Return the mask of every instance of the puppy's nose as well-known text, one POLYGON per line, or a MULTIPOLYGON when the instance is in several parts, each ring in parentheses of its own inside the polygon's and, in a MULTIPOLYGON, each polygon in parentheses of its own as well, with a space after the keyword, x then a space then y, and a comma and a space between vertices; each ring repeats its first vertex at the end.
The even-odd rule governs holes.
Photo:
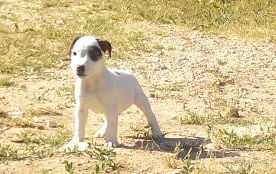
POLYGON ((78 65, 77 68, 77 75, 84 75, 85 69, 84 65, 78 65))

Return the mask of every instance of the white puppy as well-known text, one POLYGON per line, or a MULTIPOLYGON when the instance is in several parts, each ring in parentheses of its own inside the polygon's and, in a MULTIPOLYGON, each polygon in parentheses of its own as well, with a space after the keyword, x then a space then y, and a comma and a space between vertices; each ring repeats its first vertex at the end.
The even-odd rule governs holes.
POLYGON ((72 140, 66 145, 62 147, 71 150, 77 146, 80 150, 85 150, 87 144, 83 142, 85 134, 85 128, 89 109, 96 113, 105 114, 106 121, 104 122, 102 126, 96 133, 95 137, 105 137, 105 145, 109 147, 117 147, 119 144, 117 140, 118 113, 122 112, 134 104, 143 111, 152 130, 153 135, 157 140, 161 140, 163 137, 156 119, 149 102, 147 98, 135 77, 130 72, 119 70, 109 70, 105 67, 104 60, 104 54, 107 50, 110 57, 112 48, 110 43, 105 40, 100 40, 92 36, 83 36, 75 39, 72 43, 70 49, 71 63, 71 67, 76 78, 75 87, 75 120, 74 135, 72 140))

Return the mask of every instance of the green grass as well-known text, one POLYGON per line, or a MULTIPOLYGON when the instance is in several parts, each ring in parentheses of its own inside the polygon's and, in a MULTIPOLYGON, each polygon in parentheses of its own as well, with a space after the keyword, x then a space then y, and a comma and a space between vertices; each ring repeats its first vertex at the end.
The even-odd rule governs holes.
POLYGON ((0 81, 0 87, 8 87, 15 86, 15 82, 10 80, 11 79, 5 78, 1 78, 0 81))
POLYGON ((18 135, 22 140, 23 144, 24 144, 27 146, 33 145, 37 146, 48 145, 52 147, 58 147, 64 144, 69 140, 70 136, 69 132, 62 128, 58 130, 57 130, 55 134, 47 134, 40 132, 31 132, 27 131, 22 133, 23 134, 18 135))
POLYGON ((233 163, 225 163, 224 166, 231 174, 252 174, 256 173, 253 168, 253 164, 244 160, 242 161, 241 161, 233 163))
POLYGON ((22 118, 14 118, 8 117, 8 113, 6 112, 0 112, 0 123, 2 126, 11 127, 15 127, 30 128, 34 128, 37 126, 31 122, 28 118, 20 119, 22 118))
POLYGON ((74 167, 72 162, 70 162, 66 161, 65 166, 65 171, 69 174, 74 174, 74 167))
POLYGON ((18 159, 18 151, 19 150, 15 149, 9 145, 6 145, 0 144, 0 163, 5 161, 8 160, 14 160, 18 159))
MULTIPOLYGON (((97 147, 92 144, 90 144, 88 149, 84 152, 80 152, 75 150, 70 154, 74 154, 78 156, 83 155, 87 156, 92 160, 96 160, 95 163, 95 165, 91 166, 89 171, 91 171, 91 173, 99 174, 102 173, 110 173, 115 172, 119 173, 121 168, 123 167, 116 159, 116 153, 113 148, 97 147)), ((71 162, 66 161, 65 166, 65 170, 69 173, 73 172, 74 174, 74 169, 78 168, 73 166, 75 165, 71 162)))
POLYGON ((125 53, 130 52, 135 55, 139 55, 143 52, 150 52, 157 48, 153 45, 142 42, 148 38, 146 33, 126 29, 128 28, 126 24, 138 21, 162 24, 172 24, 198 30, 217 33, 222 32, 227 32, 246 37, 268 38, 275 43, 275 31, 276 25, 275 13, 276 3, 272 0, 248 0, 226 1, 218 0, 214 1, 204 0, 187 0, 184 4, 182 0, 167 1, 159 0, 154 1, 146 0, 130 0, 126 1, 120 0, 116 0, 91 1, 83 0, 79 2, 66 1, 49 1, 41 0, 41 6, 34 6, 34 1, 23 1, 27 5, 21 7, 21 13, 4 2, 0 5, 5 8, 0 13, 0 19, 2 19, 0 26, 0 73, 32 74, 43 75, 44 68, 55 68, 65 63, 68 58, 68 48, 72 39, 80 34, 93 34, 109 40, 116 46, 113 54, 113 58, 122 58, 129 57, 125 53))
POLYGON ((242 126, 249 125, 253 123, 253 121, 242 118, 237 117, 239 118, 234 117, 230 114, 228 112, 223 115, 219 113, 217 114, 210 114, 202 115, 196 112, 191 111, 187 111, 187 114, 181 116, 180 121, 181 124, 201 125, 205 125, 224 124, 238 125, 242 126))
MULTIPOLYGON (((0 144, 0 162, 4 162, 8 160, 14 160, 29 159, 33 160, 38 159, 47 158, 59 155, 63 155, 57 152, 57 149, 69 141, 70 135, 68 131, 63 129, 59 129, 56 133, 53 134, 34 131, 28 131, 21 133, 23 134, 18 135, 20 139, 22 139, 20 148, 14 148, 8 145, 4 145, 0 144)), ((83 152, 74 151, 71 153, 78 156, 83 155, 90 157, 91 160, 96 160, 96 164, 90 169, 96 173, 103 173, 115 171, 119 171, 122 167, 121 164, 116 161, 116 153, 114 149, 106 148, 101 148, 91 145, 87 151, 83 152)), ((66 162, 65 167, 65 171, 68 173, 73 173, 77 167, 71 162, 66 162)))
POLYGON ((26 111, 26 115, 31 116, 35 116, 39 115, 40 116, 45 115, 52 116, 50 115, 55 116, 60 116, 63 114, 61 113, 56 111, 50 108, 31 108, 26 111))
POLYGON ((264 0, 266 1, 258 0, 239 0, 235 1, 227 0, 216 0, 212 1, 208 0, 188 0, 184 3, 180 0, 175 0, 165 1, 161 0, 153 1, 144 1, 140 0, 136 1, 132 0, 126 1, 119 0, 121 1, 116 3, 114 1, 109 1, 108 5, 104 4, 108 10, 115 10, 125 14, 126 17, 131 17, 137 20, 143 21, 144 20, 156 23, 169 24, 173 24, 188 27, 194 29, 215 32, 215 31, 220 32, 225 30, 245 36, 268 37, 266 36, 269 32, 272 40, 275 41, 275 31, 273 31, 276 26, 275 13, 276 3, 272 0, 264 0))
POLYGON ((28 131, 18 135, 19 138, 22 139, 20 148, 14 148, 8 145, 1 145, 0 143, 0 162, 3 162, 7 160, 33 159, 50 157, 56 155, 56 149, 67 142, 69 139, 69 132, 62 129, 57 131, 57 133, 53 134, 47 134, 39 132, 32 132, 28 131))
POLYGON ((242 137, 233 132, 229 132, 225 130, 221 129, 219 129, 214 135, 222 146, 228 148, 232 149, 245 150, 276 150, 275 148, 276 146, 276 140, 275 138, 276 136, 275 132, 271 132, 267 134, 257 135, 253 136, 247 135, 242 136, 242 137))

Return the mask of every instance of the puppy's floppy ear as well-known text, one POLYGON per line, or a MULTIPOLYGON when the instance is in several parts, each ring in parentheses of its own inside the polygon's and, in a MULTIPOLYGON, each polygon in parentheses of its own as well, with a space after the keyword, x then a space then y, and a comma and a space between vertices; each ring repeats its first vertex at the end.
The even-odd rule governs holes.
POLYGON ((71 52, 73 47, 75 43, 81 36, 77 36, 72 42, 70 46, 69 52, 69 56, 71 56, 71 52))
POLYGON ((111 57, 112 46, 111 45, 107 40, 101 40, 97 39, 98 43, 102 50, 104 52, 108 51, 109 57, 111 57))

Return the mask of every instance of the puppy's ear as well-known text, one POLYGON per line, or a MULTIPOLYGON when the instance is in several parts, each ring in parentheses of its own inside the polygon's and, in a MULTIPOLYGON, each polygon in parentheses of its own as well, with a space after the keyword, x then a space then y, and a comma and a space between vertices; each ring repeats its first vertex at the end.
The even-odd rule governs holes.
POLYGON ((97 39, 98 43, 102 50, 104 52, 108 51, 109 57, 111 57, 112 46, 111 45, 107 40, 101 40, 97 39))
POLYGON ((77 36, 72 42, 70 46, 69 53, 69 58, 71 56, 71 52, 73 47, 75 43, 81 36, 77 36))

